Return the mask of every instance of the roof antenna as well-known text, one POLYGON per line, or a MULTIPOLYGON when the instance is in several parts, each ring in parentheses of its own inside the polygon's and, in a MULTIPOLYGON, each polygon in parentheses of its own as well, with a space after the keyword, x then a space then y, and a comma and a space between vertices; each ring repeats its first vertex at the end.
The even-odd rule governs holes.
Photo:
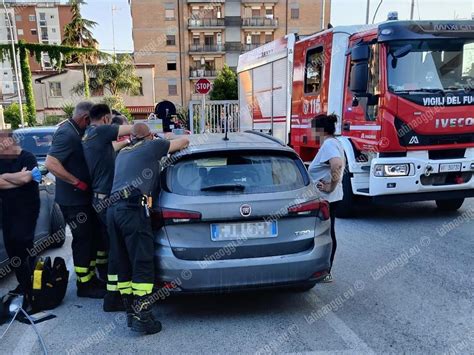
POLYGON ((224 141, 228 141, 229 140, 228 135, 228 113, 226 109, 224 107, 224 112, 226 116, 225 123, 225 137, 223 139, 224 141))

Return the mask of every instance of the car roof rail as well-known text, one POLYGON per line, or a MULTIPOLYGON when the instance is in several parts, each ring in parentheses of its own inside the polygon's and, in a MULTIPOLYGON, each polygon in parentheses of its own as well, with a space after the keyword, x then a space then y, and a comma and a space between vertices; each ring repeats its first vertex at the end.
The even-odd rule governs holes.
POLYGON ((286 146, 286 144, 277 138, 268 134, 259 131, 251 130, 247 130, 243 133, 248 133, 257 135, 261 137, 266 138, 282 146, 286 146))

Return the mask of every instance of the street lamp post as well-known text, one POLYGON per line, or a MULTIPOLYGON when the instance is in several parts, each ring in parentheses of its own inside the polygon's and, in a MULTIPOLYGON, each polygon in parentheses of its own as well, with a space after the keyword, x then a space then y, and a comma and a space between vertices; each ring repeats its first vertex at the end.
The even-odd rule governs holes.
POLYGON ((413 0, 411 1, 410 16, 410 20, 413 20, 414 16, 415 0, 413 0))
POLYGON ((370 8, 370 0, 367 0, 366 11, 366 24, 369 24, 370 8))
POLYGON ((21 91, 21 87, 19 74, 18 70, 17 59, 15 44, 15 35, 13 25, 6 7, 4 0, 2 0, 3 7, 5 11, 5 17, 6 21, 8 21, 7 25, 10 31, 11 35, 12 57, 13 61, 13 65, 16 79, 16 83, 18 95, 18 100, 20 112, 20 118, 22 127, 25 127, 23 108, 22 102, 21 91))
POLYGON ((116 58, 116 54, 115 37, 115 25, 114 16, 116 11, 117 13, 118 9, 115 5, 112 5, 111 9, 112 15, 112 30, 113 44, 114 62, 116 58))

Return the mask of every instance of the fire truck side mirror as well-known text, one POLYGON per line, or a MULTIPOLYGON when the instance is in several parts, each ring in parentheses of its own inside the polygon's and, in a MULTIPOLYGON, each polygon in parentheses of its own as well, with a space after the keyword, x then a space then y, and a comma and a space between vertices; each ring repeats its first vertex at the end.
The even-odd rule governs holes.
POLYGON ((350 78, 350 91, 355 95, 359 97, 366 95, 368 86, 368 63, 370 56, 370 50, 369 45, 365 44, 359 44, 351 48, 351 60, 353 64, 351 69, 350 78))
POLYGON ((353 65, 351 70, 350 79, 350 91, 357 96, 365 96, 367 92, 368 84, 368 62, 358 62, 353 65))
POLYGON ((370 55, 370 50, 368 45, 366 44, 355 45, 351 50, 351 60, 354 62, 368 62, 370 55))

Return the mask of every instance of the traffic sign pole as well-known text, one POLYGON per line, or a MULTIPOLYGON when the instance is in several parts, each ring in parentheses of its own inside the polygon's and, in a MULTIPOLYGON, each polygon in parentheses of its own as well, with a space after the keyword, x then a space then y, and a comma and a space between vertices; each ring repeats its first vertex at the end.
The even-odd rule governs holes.
POLYGON ((205 121, 206 99, 206 95, 210 92, 212 85, 210 81, 206 79, 202 78, 202 79, 198 80, 196 84, 195 85, 195 91, 198 93, 202 94, 201 116, 200 119, 200 133, 204 133, 205 131, 205 121))
POLYGON ((205 131, 205 114, 206 100, 206 96, 204 93, 202 96, 201 117, 200 128, 200 133, 204 133, 205 131))

